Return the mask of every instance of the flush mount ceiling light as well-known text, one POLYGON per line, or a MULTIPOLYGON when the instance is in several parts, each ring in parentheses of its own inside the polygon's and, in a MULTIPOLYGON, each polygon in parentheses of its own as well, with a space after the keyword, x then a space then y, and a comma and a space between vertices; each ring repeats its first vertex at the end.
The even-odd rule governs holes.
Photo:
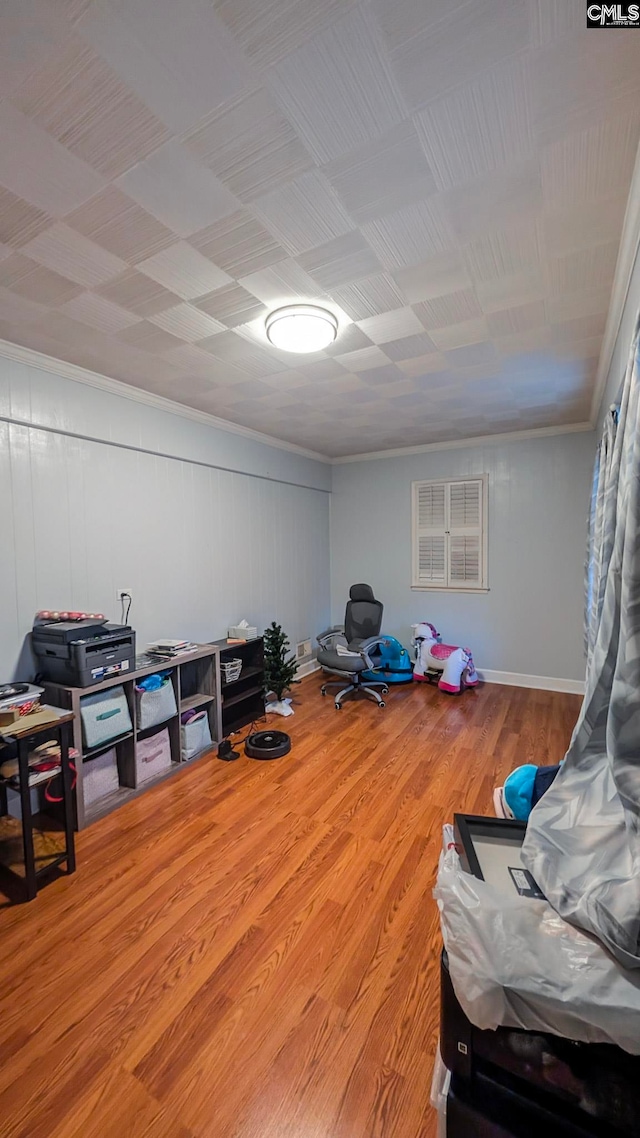
POLYGON ((266 333, 269 340, 274 346, 282 350, 299 353, 309 353, 319 351, 331 344, 335 340, 338 329, 338 321, 330 311, 313 305, 299 304, 280 308, 269 314, 265 321, 266 333))

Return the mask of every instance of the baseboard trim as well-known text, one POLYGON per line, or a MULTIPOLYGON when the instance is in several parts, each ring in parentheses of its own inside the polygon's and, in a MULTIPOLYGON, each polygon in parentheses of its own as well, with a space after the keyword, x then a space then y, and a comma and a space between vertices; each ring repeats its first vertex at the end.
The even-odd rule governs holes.
POLYGON ((320 670, 320 666, 315 658, 300 665, 297 671, 297 677, 302 678, 315 672, 320 670))
POLYGON ((515 673, 487 669, 478 671, 479 678, 485 682, 533 689, 562 692, 583 695, 585 688, 585 681, 515 673))

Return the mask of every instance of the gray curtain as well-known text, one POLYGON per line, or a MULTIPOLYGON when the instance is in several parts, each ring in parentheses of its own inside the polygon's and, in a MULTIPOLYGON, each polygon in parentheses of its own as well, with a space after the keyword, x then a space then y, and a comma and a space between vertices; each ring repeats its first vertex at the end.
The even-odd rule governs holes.
POLYGON ((565 919, 596 935, 625 967, 640 967, 640 362, 637 332, 625 378, 617 424, 608 416, 596 466, 589 532, 586 621, 587 665, 585 697, 565 761, 555 782, 531 813, 523 850, 524 860, 554 909, 565 919))

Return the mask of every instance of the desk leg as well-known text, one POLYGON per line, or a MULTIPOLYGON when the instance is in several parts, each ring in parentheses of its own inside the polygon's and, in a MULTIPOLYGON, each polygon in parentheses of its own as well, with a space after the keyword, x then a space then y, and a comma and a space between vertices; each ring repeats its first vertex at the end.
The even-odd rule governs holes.
POLYGON ((37 884, 35 866, 31 804, 29 783, 28 744, 26 738, 20 738, 18 742, 18 758, 24 858, 26 899, 29 901, 35 898, 37 893, 37 884))
POLYGON ((68 874, 74 873, 76 868, 75 854, 73 809, 71 785, 72 781, 69 765, 69 754, 70 724, 63 724, 60 729, 61 765, 63 788, 65 833, 67 857, 67 870, 68 874))

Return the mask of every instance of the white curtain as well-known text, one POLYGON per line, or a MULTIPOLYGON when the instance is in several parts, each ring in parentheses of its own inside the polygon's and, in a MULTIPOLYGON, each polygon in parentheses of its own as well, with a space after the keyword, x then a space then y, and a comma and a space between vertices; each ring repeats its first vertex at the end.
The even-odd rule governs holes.
POLYGON ((636 332, 624 383, 617 424, 609 416, 597 459, 589 534, 590 549, 586 612, 587 668, 585 697, 565 761, 557 779, 532 812, 523 849, 524 861, 559 915, 597 936, 625 967, 640 967, 640 365, 638 336, 636 332))

